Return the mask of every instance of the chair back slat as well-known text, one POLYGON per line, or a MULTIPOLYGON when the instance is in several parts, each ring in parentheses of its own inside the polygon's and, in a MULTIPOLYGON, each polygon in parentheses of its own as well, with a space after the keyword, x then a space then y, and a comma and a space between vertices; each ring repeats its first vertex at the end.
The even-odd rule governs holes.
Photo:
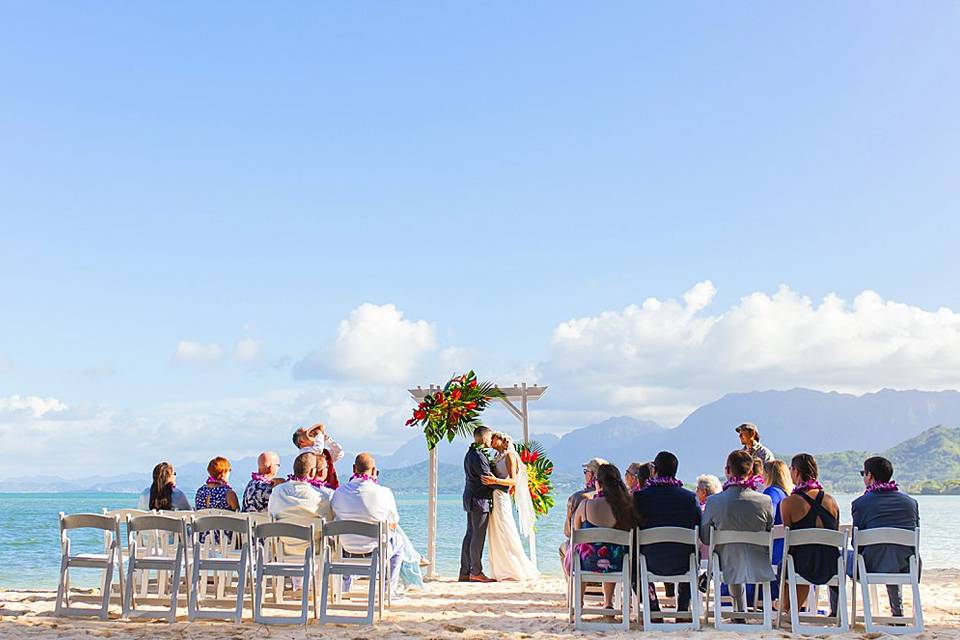
POLYGON ((834 547, 842 549, 846 547, 847 535, 845 532, 820 528, 793 530, 786 528, 785 538, 790 548, 809 545, 818 545, 834 547))
POLYGON ((381 524, 368 522, 345 520, 331 521, 323 525, 323 533, 324 537, 331 537, 345 535, 350 535, 368 537, 378 541, 381 531, 381 524))
POLYGON ((60 521, 62 530, 67 530, 85 528, 99 529, 105 531, 114 532, 118 525, 118 521, 116 517, 109 515, 86 513, 62 515, 60 521))
POLYGON ((571 541, 572 544, 596 543, 603 543, 625 545, 630 545, 633 531, 628 531, 612 528, 606 528, 594 527, 596 528, 577 529, 572 532, 571 541))
POLYGON ((168 517, 177 518, 181 520, 191 520, 194 516, 194 511, 189 511, 159 510, 155 512, 158 515, 168 517))
POLYGON ((243 534, 247 533, 249 524, 246 518, 234 516, 202 516, 194 520, 192 525, 193 531, 198 532, 221 531, 228 531, 243 534))
POLYGON ((728 544, 746 544, 765 547, 771 546, 771 531, 754 532, 723 530, 712 529, 712 545, 717 546, 728 544))
POLYGON ((131 518, 127 522, 129 532, 146 531, 163 531, 175 533, 182 533, 182 519, 173 517, 156 515, 145 515, 131 518))
POLYGON ((259 539, 277 537, 290 538, 303 541, 312 542, 313 538, 311 531, 311 527, 287 522, 274 522, 254 525, 254 537, 259 539))
POLYGON ((884 544, 895 544, 917 548, 919 537, 919 531, 912 529, 891 528, 885 527, 865 530, 855 528, 853 537, 854 545, 859 548, 860 547, 884 544))
POLYGON ((262 524, 272 522, 272 519, 269 513, 265 512, 245 512, 241 515, 246 518, 251 525, 262 524))
POLYGON ((696 546, 697 542, 698 528, 691 529, 680 527, 673 527, 665 526, 646 529, 640 529, 637 533, 637 541, 639 545, 647 545, 663 543, 677 543, 696 546))
POLYGON ((210 509, 200 509, 195 511, 194 513, 196 517, 209 516, 237 516, 240 512, 224 509, 208 508, 210 509))

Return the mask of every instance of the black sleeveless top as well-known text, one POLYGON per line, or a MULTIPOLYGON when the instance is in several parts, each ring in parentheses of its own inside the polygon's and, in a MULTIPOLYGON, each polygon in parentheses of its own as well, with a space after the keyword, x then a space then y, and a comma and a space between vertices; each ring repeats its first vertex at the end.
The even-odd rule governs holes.
MULTIPOLYGON (((837 575, 837 560, 840 556, 838 548, 820 545, 805 545, 790 548, 789 553, 793 558, 796 571, 805 579, 814 584, 824 584, 837 575)), ((838 518, 828 511, 822 504, 825 493, 821 490, 815 499, 802 492, 797 493, 810 507, 807 514, 798 521, 790 525, 791 530, 818 528, 839 530, 838 518), (818 517, 822 523, 822 527, 817 525, 818 517)))

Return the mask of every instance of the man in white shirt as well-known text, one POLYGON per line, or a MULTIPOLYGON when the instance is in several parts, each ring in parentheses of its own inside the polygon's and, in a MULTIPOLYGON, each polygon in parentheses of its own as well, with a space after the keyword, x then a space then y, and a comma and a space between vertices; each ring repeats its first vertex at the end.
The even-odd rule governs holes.
MULTIPOLYGON (((389 541, 387 553, 390 570, 391 589, 397 593, 399 583, 403 541, 397 534, 399 515, 393 491, 377 483, 377 472, 373 456, 368 453, 361 453, 356 458, 353 467, 353 475, 350 481, 341 485, 333 494, 332 505, 336 520, 347 520, 376 523, 386 521, 389 532, 389 541)), ((341 541, 344 551, 352 555, 367 555, 377 546, 376 540, 359 536, 343 535, 341 541)), ((344 588, 349 589, 349 581, 345 580, 344 588)))
MULTIPOLYGON (((316 476, 317 458, 315 454, 309 452, 298 455, 294 462, 293 469, 294 473, 289 480, 275 487, 271 493, 268 504, 268 513, 280 521, 287 519, 309 519, 320 517, 330 521, 333 517, 330 498, 327 493, 319 491, 310 483, 316 476)), ((307 545, 284 541, 284 551, 288 554, 302 554, 307 545)), ((318 546, 316 552, 320 551, 318 546)))
POLYGON ((325 432, 324 424, 318 423, 308 429, 298 428, 294 433, 292 438, 294 443, 298 448, 300 453, 311 452, 319 456, 322 455, 324 450, 329 451, 331 458, 334 463, 340 461, 344 455, 341 445, 334 440, 325 432))

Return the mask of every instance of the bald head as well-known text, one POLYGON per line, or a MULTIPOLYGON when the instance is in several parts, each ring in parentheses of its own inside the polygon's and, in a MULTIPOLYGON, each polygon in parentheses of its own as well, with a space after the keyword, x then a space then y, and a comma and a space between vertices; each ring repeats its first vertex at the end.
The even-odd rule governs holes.
POLYGON ((356 455, 354 466, 354 473, 359 474, 366 474, 370 475, 375 468, 375 459, 370 453, 364 452, 356 455))
POLYGON ((276 474, 279 469, 280 463, 279 455, 275 452, 267 451, 269 452, 262 452, 258 457, 257 461, 259 473, 265 476, 271 477, 276 474))
POLYGON ((297 456, 293 465, 293 471, 295 476, 307 478, 315 478, 317 462, 317 456, 310 452, 306 452, 297 456))

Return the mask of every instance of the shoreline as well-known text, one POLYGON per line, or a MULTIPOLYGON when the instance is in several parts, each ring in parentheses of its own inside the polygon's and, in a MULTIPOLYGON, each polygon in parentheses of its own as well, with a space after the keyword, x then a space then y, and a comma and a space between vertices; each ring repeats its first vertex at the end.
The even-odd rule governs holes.
MULTIPOLYGON (((545 578, 534 582, 502 582, 488 585, 461 583, 448 579, 428 583, 423 591, 411 592, 385 612, 383 621, 375 626, 376 638, 388 640, 406 638, 542 638, 547 640, 583 636, 567 622, 563 579, 545 578)), ((273 638, 303 638, 304 628, 294 625, 266 627, 253 623, 248 609, 241 624, 211 621, 187 622, 185 608, 181 607, 176 623, 120 620, 120 604, 111 605, 111 620, 52 617, 55 592, 48 590, 0 589, 0 637, 20 639, 53 637, 74 640, 84 637, 109 637, 122 640, 157 638, 210 638, 214 640, 253 639, 268 635, 273 638)), ((924 638, 960 640, 960 569, 925 570, 921 585, 925 626, 924 638)), ((316 637, 367 637, 370 628, 353 625, 330 625, 322 627, 311 620, 306 633, 316 637)), ((744 634, 716 631, 708 627, 700 632, 674 632, 674 637, 697 637, 705 640, 757 636, 755 631, 744 634)), ((863 627, 857 627, 834 637, 851 640, 864 638, 863 627)), ((636 637, 640 629, 629 632, 605 632, 608 638, 636 637)), ((789 637, 790 631, 774 629, 763 637, 789 637)))

